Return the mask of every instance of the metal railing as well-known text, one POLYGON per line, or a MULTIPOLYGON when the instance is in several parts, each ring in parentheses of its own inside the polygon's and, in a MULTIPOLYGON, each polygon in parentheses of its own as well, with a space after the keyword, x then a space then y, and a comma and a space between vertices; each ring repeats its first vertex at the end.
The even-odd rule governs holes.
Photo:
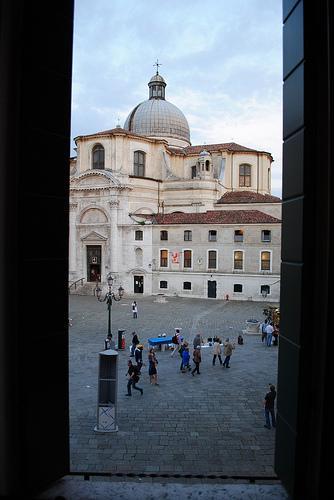
POLYGON ((72 288, 74 288, 75 291, 79 285, 77 284, 80 283, 80 286, 83 286, 84 282, 85 279, 86 281, 86 278, 81 278, 69 284, 68 289, 70 293, 72 288))

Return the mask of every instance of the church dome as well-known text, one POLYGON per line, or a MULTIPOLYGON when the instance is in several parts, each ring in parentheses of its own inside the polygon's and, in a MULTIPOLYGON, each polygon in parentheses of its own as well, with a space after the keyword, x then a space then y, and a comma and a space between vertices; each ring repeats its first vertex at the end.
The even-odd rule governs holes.
POLYGON ((124 129, 137 134, 154 138, 159 138, 167 140, 170 145, 178 147, 185 147, 190 145, 190 132, 187 120, 181 110, 171 103, 165 100, 165 91, 166 83, 162 76, 158 73, 153 76, 148 84, 149 88, 149 99, 139 104, 131 111, 126 120, 124 125, 124 129))

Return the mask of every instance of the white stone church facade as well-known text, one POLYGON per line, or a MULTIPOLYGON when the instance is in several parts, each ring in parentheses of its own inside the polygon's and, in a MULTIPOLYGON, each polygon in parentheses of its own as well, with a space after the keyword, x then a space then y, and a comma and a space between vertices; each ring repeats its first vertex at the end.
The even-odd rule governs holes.
POLYGON ((149 99, 141 103, 132 110, 122 127, 75 138, 77 157, 70 160, 70 223, 69 278, 70 284, 80 279, 95 286, 97 282, 105 283, 107 274, 111 271, 117 285, 122 284, 126 294, 136 296, 161 294, 215 299, 256 300, 279 301, 281 221, 281 199, 271 195, 271 170, 273 158, 270 153, 245 147, 235 143, 226 143, 191 146, 188 122, 180 110, 165 99, 165 81, 158 72, 149 81, 149 99))

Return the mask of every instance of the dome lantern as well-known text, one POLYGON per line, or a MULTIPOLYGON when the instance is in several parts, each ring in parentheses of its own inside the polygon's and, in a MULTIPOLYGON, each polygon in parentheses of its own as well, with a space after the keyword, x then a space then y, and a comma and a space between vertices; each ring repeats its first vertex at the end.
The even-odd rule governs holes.
POLYGON ((157 71, 156 75, 153 76, 148 84, 149 88, 149 99, 165 99, 165 91, 166 83, 165 81, 157 71))

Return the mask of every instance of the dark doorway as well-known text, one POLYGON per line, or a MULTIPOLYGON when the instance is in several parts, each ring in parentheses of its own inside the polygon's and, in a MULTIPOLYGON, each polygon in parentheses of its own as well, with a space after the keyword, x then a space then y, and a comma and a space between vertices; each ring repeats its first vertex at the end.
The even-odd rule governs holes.
POLYGON ((143 293, 144 289, 144 277, 142 276, 134 276, 134 293, 143 293))
POLYGON ((87 281, 92 282, 101 281, 101 246, 87 246, 87 281))
POLYGON ((212 280, 208 281, 208 298, 216 298, 216 281, 210 281, 212 280))

